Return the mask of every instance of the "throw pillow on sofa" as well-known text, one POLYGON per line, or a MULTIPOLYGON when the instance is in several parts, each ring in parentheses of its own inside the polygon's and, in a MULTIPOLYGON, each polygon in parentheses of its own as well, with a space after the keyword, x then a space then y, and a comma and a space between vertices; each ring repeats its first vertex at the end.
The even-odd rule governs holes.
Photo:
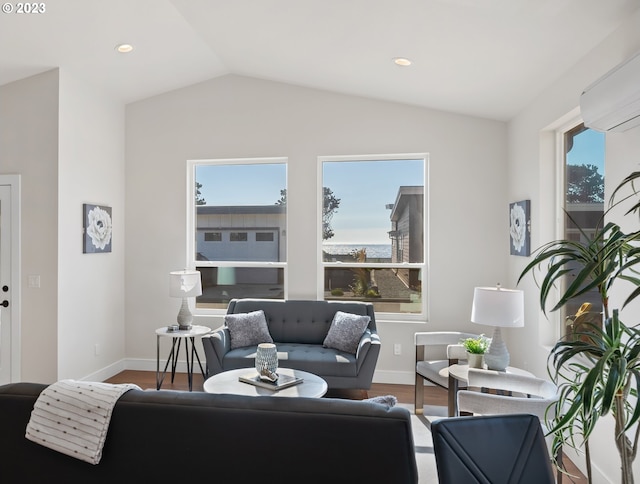
POLYGON ((328 333, 323 343, 324 347, 335 349, 353 354, 357 352, 359 342, 367 327, 370 321, 370 317, 337 311, 334 316, 328 333))
POLYGON ((378 396, 365 399, 363 401, 375 403, 385 405, 389 407, 394 407, 397 403, 397 398, 393 395, 384 395, 382 396, 378 396))
POLYGON ((230 346, 232 350, 238 348, 249 346, 255 346, 261 343, 274 343, 269 331, 264 312, 265 311, 259 310, 247 313, 229 314, 225 315, 225 325, 228 327, 230 335, 230 346))

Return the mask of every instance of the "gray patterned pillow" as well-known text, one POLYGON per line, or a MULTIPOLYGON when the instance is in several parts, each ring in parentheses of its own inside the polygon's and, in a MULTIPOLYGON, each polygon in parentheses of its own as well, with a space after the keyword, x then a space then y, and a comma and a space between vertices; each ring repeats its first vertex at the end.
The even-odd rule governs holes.
POLYGON ((379 396, 373 397, 363 400, 363 401, 375 403, 385 405, 389 407, 394 407, 397 403, 397 398, 393 395, 382 395, 384 396, 379 396))
POLYGON ((229 328, 231 349, 249 346, 254 346, 261 343, 274 343, 269 331, 263 309, 247 313, 229 314, 225 315, 225 325, 229 328))
POLYGON ((327 335, 323 343, 323 347, 331 348, 353 354, 357 353, 358 344, 370 321, 370 317, 337 311, 334 317, 327 335))

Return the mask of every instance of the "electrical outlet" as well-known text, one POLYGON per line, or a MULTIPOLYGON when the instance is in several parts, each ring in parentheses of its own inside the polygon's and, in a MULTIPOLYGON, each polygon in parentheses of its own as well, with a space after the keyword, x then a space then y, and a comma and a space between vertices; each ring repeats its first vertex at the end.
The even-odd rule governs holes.
POLYGON ((394 343, 394 355, 401 355, 401 345, 400 343, 396 343, 395 345, 394 343))
POLYGON ((100 346, 99 344, 95 344, 94 346, 94 350, 95 356, 99 356, 100 354, 100 346))

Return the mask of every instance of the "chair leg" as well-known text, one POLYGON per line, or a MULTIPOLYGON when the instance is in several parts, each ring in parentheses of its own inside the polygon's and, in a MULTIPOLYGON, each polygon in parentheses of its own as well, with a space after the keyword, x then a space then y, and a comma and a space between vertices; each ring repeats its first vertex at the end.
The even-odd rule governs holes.
POLYGON ((414 410, 416 415, 423 414, 424 400, 424 380, 422 376, 415 372, 415 406, 414 410))

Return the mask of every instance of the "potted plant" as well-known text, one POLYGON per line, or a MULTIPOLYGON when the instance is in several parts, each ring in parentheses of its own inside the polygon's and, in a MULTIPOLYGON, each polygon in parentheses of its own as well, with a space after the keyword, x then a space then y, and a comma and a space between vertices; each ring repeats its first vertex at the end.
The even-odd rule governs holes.
MULTIPOLYGON (((622 308, 640 295, 640 279, 636 268, 640 261, 640 231, 624 233, 616 223, 603 223, 606 216, 614 206, 637 196, 634 183, 640 176, 640 172, 634 172, 618 185, 611 197, 600 228, 590 235, 577 225, 585 242, 561 239, 545 244, 534 252, 532 260, 521 273, 518 283, 529 273, 538 270, 543 273, 542 281, 536 281, 540 289, 539 304, 544 314, 554 288, 562 287, 558 301, 550 311, 558 310, 572 300, 577 300, 594 288, 599 292, 603 309, 603 324, 585 323, 575 332, 560 339, 551 350, 549 357, 549 374, 559 388, 560 397, 554 406, 554 416, 550 422, 550 432, 554 437, 554 453, 563 445, 578 449, 583 445, 586 451, 588 480, 592 483, 592 478, 588 440, 600 417, 611 414, 615 420, 614 440, 620 456, 623 484, 633 483, 632 465, 640 436, 640 425, 637 425, 630 438, 629 433, 640 419, 640 405, 638 399, 640 392, 640 330, 635 326, 626 326, 619 318, 619 310, 609 310, 609 293, 616 280, 631 282, 631 289, 624 302, 622 308), (631 187, 633 192, 615 203, 615 198, 624 187, 631 187), (570 283, 562 284, 569 273, 573 276, 570 283)), ((640 202, 636 202, 625 214, 640 212, 640 202)))
POLYGON ((491 340, 483 335, 474 338, 471 337, 461 340, 461 343, 464 347, 467 353, 467 360, 470 368, 483 368, 484 361, 484 355, 489 347, 491 340))

